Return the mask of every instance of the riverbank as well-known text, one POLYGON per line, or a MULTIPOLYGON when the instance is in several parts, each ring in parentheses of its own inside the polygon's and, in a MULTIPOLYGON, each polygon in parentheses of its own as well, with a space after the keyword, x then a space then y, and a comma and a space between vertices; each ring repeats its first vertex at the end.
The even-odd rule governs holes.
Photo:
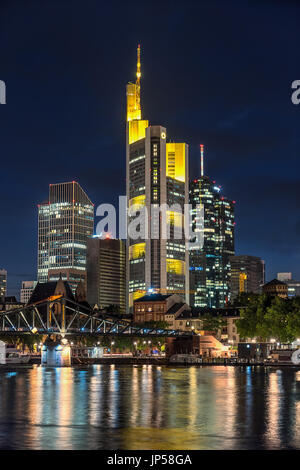
POLYGON ((143 357, 139 358, 133 357, 116 358, 110 357, 100 358, 92 360, 91 364, 107 364, 146 365, 154 365, 181 366, 185 367, 190 366, 198 367, 221 366, 227 366, 240 367, 249 366, 280 367, 282 366, 287 367, 291 367, 299 369, 300 365, 296 365, 290 362, 236 362, 225 360, 215 361, 204 361, 200 363, 195 363, 171 362, 166 358, 161 358, 143 357))
MULTIPOLYGON (((300 365, 296 365, 290 362, 250 362, 244 361, 242 362, 226 360, 214 360, 204 361, 200 363, 176 362, 170 362, 166 357, 104 357, 102 358, 97 358, 93 359, 89 358, 81 359, 80 362, 72 359, 72 366, 82 366, 98 364, 117 365, 152 365, 156 366, 187 367, 193 366, 194 367, 224 366, 233 367, 243 367, 247 366, 258 367, 288 367, 298 369, 300 369, 300 365)), ((10 370, 20 368, 30 368, 34 365, 41 365, 40 359, 33 357, 28 364, 0 364, 0 370, 10 370)))

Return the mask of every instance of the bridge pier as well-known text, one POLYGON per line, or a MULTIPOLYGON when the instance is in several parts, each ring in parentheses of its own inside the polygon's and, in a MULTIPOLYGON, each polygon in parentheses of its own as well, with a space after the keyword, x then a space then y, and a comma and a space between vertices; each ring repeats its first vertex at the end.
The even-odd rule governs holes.
POLYGON ((56 341, 51 340, 53 339, 48 338, 45 342, 42 347, 41 354, 41 365, 48 367, 67 367, 71 366, 71 347, 67 340, 63 338, 62 340, 56 341))

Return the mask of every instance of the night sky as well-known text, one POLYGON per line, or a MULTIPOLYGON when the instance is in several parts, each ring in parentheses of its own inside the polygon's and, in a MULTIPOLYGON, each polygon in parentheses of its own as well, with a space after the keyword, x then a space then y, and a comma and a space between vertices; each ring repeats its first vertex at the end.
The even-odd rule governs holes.
POLYGON ((106 202, 116 204, 120 195, 125 195, 125 132, 126 82, 135 80, 136 46, 141 42, 142 54, 142 114, 152 123, 166 126, 168 139, 187 142, 190 147, 190 177, 198 177, 200 170, 199 143, 205 144, 205 173, 222 186, 223 194, 236 200, 236 253, 260 256, 266 261, 268 281, 279 271, 292 271, 295 278, 300 278, 300 175, 300 105, 296 106, 291 103, 291 82, 300 78, 300 2, 280 1, 160 2, 68 1, 0 0, 0 79, 7 83, 7 104, 0 107, 1 176, 0 219, 0 267, 8 270, 8 295, 18 295, 21 281, 36 279, 37 237, 37 204, 48 199, 48 183, 77 180, 96 205, 106 202))

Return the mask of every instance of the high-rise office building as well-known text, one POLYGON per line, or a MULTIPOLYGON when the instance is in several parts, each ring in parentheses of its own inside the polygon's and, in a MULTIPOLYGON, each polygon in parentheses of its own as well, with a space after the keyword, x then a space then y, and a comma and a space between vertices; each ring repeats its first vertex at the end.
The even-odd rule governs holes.
POLYGON ((192 220, 193 230, 197 232, 195 217, 197 204, 203 206, 204 227, 199 230, 204 230, 203 237, 203 244, 202 249, 196 246, 190 248, 190 305, 199 307, 223 308, 230 299, 230 266, 229 257, 234 254, 234 202, 221 195, 221 188, 214 183, 209 177, 202 175, 200 178, 190 182, 190 203, 192 207, 192 220))
POLYGON ((96 304, 100 309, 113 305, 117 305, 122 313, 126 313, 126 245, 122 240, 107 238, 102 239, 98 237, 88 238, 87 245, 87 301, 93 308, 96 304))
POLYGON ((77 286, 80 281, 86 282, 86 257, 87 239, 93 234, 94 224, 94 207, 87 195, 83 190, 78 183, 74 182, 51 184, 49 187, 49 201, 38 206, 38 282, 44 282, 57 280, 61 278, 68 281, 74 293, 77 286))
MULTIPOLYGON (((129 211, 133 209, 147 210, 148 231, 146 236, 142 233, 139 238, 127 237, 127 274, 129 298, 129 307, 131 308, 135 299, 143 295, 150 289, 160 293, 180 293, 188 302, 189 292, 189 255, 183 229, 182 236, 178 236, 179 228, 183 221, 184 204, 188 202, 188 145, 184 143, 167 142, 167 135, 166 128, 160 125, 150 126, 148 121, 142 119, 140 96, 140 80, 141 76, 140 61, 140 46, 138 52, 136 83, 127 83, 127 115, 126 138, 126 160, 127 201, 129 211), (167 204, 170 208, 165 215, 166 224, 162 218, 152 217, 151 208, 160 208, 162 204, 167 204), (170 231, 170 236, 164 236, 163 230, 170 231)), ((135 217, 129 214, 128 219, 128 225, 135 217)))
POLYGON ((22 285, 20 292, 20 302, 26 304, 27 304, 37 283, 37 281, 24 281, 23 280, 22 285))
POLYGON ((261 258, 248 255, 236 255, 230 257, 230 263, 231 267, 230 272, 230 281, 231 301, 243 292, 260 294, 260 293, 265 282, 265 263, 261 258))
POLYGON ((4 269, 0 269, 0 299, 6 296, 7 290, 7 271, 4 269))

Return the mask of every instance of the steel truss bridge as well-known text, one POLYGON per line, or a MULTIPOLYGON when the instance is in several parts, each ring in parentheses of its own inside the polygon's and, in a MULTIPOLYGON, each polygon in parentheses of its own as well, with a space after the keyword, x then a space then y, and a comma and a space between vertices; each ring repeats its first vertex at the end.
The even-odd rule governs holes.
POLYGON ((0 336, 6 335, 12 335, 29 334, 50 335, 55 334, 64 336, 67 335, 85 335, 141 337, 168 337, 191 336, 191 333, 183 331, 146 327, 135 324, 128 320, 123 320, 109 314, 98 311, 92 310, 87 307, 61 297, 54 300, 49 299, 19 308, 6 311, 0 311, 0 336))

